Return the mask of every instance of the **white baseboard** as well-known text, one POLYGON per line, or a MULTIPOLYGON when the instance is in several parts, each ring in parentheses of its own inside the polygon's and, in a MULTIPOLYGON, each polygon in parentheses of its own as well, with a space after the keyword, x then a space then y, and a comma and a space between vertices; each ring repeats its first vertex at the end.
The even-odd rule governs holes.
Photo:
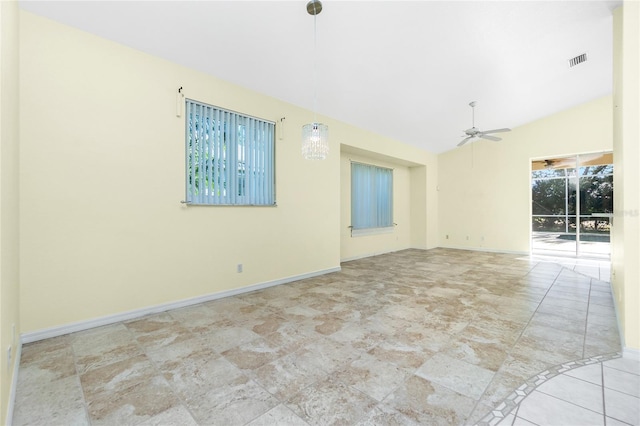
POLYGON ((363 259, 376 256, 407 250, 411 249, 410 246, 409 248, 405 248, 394 250, 385 251, 369 253, 361 255, 346 258, 340 259, 341 263, 346 262, 363 259))
POLYGON ((298 275, 270 281, 251 285, 245 287, 218 292, 181 300, 166 303, 101 317, 30 332, 21 335, 21 342, 24 344, 85 330, 101 326, 108 325, 174 309, 185 307, 222 298, 250 292, 313 277, 341 271, 341 267, 337 267, 298 275))
POLYGON ((370 253, 352 257, 345 258, 341 259, 341 262, 347 262, 366 258, 395 252, 400 251, 413 249, 420 250, 430 250, 438 248, 447 249, 460 250, 473 251, 495 253, 522 255, 528 256, 529 253, 525 251, 515 251, 481 248, 460 247, 454 246, 440 246, 436 247, 428 248, 423 248, 411 247, 394 250, 370 253))
POLYGON ((19 340, 16 345, 16 350, 15 354, 12 380, 10 390, 6 419, 4 424, 8 425, 12 425, 16 394, 18 383, 18 379, 20 360, 21 359, 22 345, 19 340))

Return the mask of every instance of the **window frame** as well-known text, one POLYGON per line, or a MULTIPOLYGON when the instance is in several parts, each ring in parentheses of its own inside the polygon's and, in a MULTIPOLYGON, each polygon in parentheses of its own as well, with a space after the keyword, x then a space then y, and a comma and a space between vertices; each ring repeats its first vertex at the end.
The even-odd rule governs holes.
POLYGON ((276 196, 276 122, 209 104, 188 97, 185 101, 185 204, 192 206, 277 207, 276 196), (209 160, 197 161, 194 166, 195 152, 195 142, 192 141, 196 121, 201 124, 206 121, 210 128, 203 132, 207 139, 213 138, 199 149, 198 153, 203 154, 205 149, 210 155, 213 151, 223 152, 222 158, 213 156, 209 160), (191 167, 203 167, 215 170, 200 177, 200 184, 206 180, 207 191, 214 191, 213 186, 217 182, 222 188, 223 194, 203 195, 192 193, 193 187, 197 185, 198 172, 191 167), (204 119, 193 119, 197 109, 205 110, 207 114, 204 119), (255 178, 251 181, 247 181, 247 166, 252 170, 255 178), (230 185, 236 190, 235 194, 229 192, 230 185), (248 195, 247 187, 256 188, 248 195), (229 146, 234 148, 226 153, 229 146), (231 164, 231 168, 227 167, 227 162, 231 164), (216 137, 224 139, 215 141, 216 137), (217 120, 216 124, 211 123, 217 120))

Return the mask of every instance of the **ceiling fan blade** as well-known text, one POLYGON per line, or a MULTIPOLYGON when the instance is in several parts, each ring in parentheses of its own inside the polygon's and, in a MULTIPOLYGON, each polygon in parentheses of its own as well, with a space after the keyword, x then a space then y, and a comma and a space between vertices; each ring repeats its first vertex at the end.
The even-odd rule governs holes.
POLYGON ((494 141, 501 141, 502 139, 498 137, 493 136, 485 134, 484 133, 477 135, 481 138, 494 141))
POLYGON ((471 136, 467 137, 460 142, 457 146, 459 147, 463 145, 473 138, 474 137, 471 136))
POLYGON ((495 133, 508 132, 512 130, 508 128, 500 128, 502 129, 497 129, 485 131, 481 132, 485 134, 490 133, 495 133))

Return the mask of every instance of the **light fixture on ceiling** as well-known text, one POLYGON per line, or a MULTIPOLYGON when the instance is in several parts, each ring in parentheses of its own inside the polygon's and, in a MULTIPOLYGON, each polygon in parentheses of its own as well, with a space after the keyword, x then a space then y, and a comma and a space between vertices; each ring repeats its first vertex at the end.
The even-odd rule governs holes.
POLYGON ((316 48, 317 41, 316 30, 316 20, 317 16, 322 10, 322 3, 318 0, 310 0, 306 6, 307 12, 314 17, 314 44, 313 61, 314 97, 313 101, 314 115, 314 123, 306 124, 302 127, 302 153, 304 158, 310 160, 322 160, 326 158, 329 152, 328 129, 327 125, 317 122, 316 104, 317 102, 317 76, 316 63, 317 59, 316 48))

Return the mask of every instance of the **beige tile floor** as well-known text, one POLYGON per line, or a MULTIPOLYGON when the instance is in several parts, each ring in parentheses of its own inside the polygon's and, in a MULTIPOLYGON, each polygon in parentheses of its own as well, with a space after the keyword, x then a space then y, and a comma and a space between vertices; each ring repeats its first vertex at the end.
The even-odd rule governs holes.
MULTIPOLYGON (((206 425, 473 424, 486 421, 494 409, 534 375, 562 364, 606 354, 610 360, 621 349, 609 284, 551 262, 514 255, 443 249, 405 251, 344 263, 340 272, 25 345, 22 352, 13 424, 69 425, 74 424, 206 425)), ((558 397, 553 389, 539 385, 510 414, 505 410, 491 421, 536 422, 527 410, 534 411, 539 398, 558 397)), ((618 393, 637 398, 627 387, 628 378, 616 375, 627 370, 612 360, 603 362, 603 395, 618 393), (608 386, 615 381, 625 385, 608 386)), ((623 422, 635 417, 610 416, 612 408, 605 406, 607 417, 623 422)))

